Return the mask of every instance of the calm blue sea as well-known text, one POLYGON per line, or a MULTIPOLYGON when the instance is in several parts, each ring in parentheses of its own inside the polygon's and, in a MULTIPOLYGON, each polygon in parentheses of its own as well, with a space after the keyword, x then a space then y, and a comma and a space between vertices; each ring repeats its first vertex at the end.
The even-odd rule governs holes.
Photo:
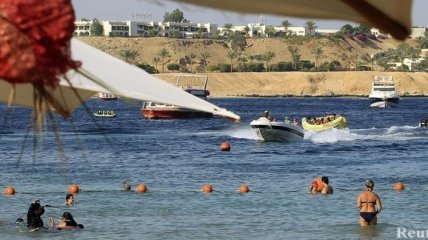
POLYGON ((11 184, 17 189, 17 195, 10 197, 0 195, 0 239, 219 239, 394 239, 397 235, 397 228, 428 230, 428 130, 417 128, 419 120, 428 117, 427 98, 403 98, 398 109, 371 109, 366 98, 216 98, 209 100, 242 116, 242 122, 237 124, 222 118, 187 120, 144 120, 139 110, 141 103, 118 101, 107 102, 91 99, 86 104, 91 112, 80 106, 67 121, 57 117, 47 123, 54 122, 57 129, 45 128, 39 138, 35 138, 31 125, 31 111, 20 107, 9 108, 0 104, 0 190, 11 184), (349 129, 306 134, 304 141, 288 143, 257 141, 255 132, 248 126, 251 120, 259 117, 267 109, 278 119, 318 115, 335 112, 345 115, 349 122, 349 129), (25 215, 30 203, 37 197, 43 204, 49 204, 43 217, 46 226, 51 216, 58 217, 65 211, 71 211, 77 222, 85 226, 84 230, 66 232, 53 230, 29 233, 26 229, 15 224, 15 218, 25 215), (366 178, 372 178, 384 205, 375 228, 359 228, 356 200, 366 178), (312 195, 307 193, 311 180, 322 175, 328 176, 335 191, 330 196, 312 195), (65 196, 71 183, 77 183, 82 190, 76 197, 76 204, 72 207, 64 207, 65 196), (148 185, 149 193, 122 192, 122 182, 129 178, 133 187, 142 182, 148 185), (112 109, 118 114, 115 119, 92 119, 92 112, 99 109, 112 109), (215 192, 203 195, 199 190, 204 183, 212 183, 215 192), (402 192, 396 192, 391 189, 396 181, 403 181, 407 188, 402 192), (236 190, 245 182, 254 191, 247 194, 239 194, 236 190), (220 144, 228 140, 231 145, 231 152, 220 152, 220 144))

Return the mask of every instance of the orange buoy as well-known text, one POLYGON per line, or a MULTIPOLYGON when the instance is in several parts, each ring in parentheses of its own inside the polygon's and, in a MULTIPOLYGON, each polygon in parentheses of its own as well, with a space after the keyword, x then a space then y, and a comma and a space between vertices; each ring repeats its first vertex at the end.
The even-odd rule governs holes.
POLYGON ((71 184, 69 187, 69 192, 73 194, 75 194, 79 193, 80 190, 78 185, 76 184, 71 184))
POLYGON ((224 142, 220 145, 221 152, 222 151, 230 151, 230 147, 231 148, 229 143, 226 141, 224 142))
POLYGON ((319 178, 315 178, 312 182, 312 186, 315 187, 318 192, 321 192, 324 187, 324 183, 322 182, 321 177, 317 177, 319 178))
POLYGON ((205 184, 201 189, 202 192, 205 193, 209 193, 213 191, 213 188, 211 184, 205 184))
POLYGON ((250 190, 248 186, 249 185, 243 184, 241 186, 240 184, 239 191, 241 193, 245 193, 250 192, 250 190))
POLYGON ((7 186, 4 191, 4 195, 15 195, 16 192, 13 186, 7 186))
POLYGON ((404 190, 405 187, 403 182, 398 182, 394 184, 393 189, 397 191, 401 191, 404 190))
POLYGON ((148 188, 147 187, 144 183, 139 183, 141 184, 138 184, 135 190, 137 192, 142 193, 147 192, 148 188))

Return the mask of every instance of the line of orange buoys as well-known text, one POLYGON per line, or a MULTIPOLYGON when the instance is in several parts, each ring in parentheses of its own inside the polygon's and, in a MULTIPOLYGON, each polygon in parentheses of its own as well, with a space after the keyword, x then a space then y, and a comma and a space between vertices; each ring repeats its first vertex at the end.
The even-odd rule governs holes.
MULTIPOLYGON (((135 191, 139 193, 144 193, 148 191, 148 187, 145 183, 140 183, 136 186, 135 191)), ((16 190, 13 186, 9 185, 10 186, 7 186, 3 192, 3 194, 7 196, 11 196, 16 194, 16 190)), ((204 193, 210 193, 214 191, 213 185, 209 184, 205 184, 201 187, 200 191, 204 193)), ((80 187, 76 184, 71 184, 68 189, 69 193, 76 194, 80 192, 80 187)), ((402 191, 406 188, 403 182, 399 181, 400 182, 396 182, 393 186, 393 190, 398 191, 402 191)), ((241 193, 247 193, 251 191, 248 185, 246 184, 241 184, 237 190, 237 191, 241 193)), ((131 186, 128 181, 129 180, 126 180, 124 185, 124 189, 125 191, 129 191, 131 190, 131 186)), ((315 178, 314 182, 317 180, 315 178)))

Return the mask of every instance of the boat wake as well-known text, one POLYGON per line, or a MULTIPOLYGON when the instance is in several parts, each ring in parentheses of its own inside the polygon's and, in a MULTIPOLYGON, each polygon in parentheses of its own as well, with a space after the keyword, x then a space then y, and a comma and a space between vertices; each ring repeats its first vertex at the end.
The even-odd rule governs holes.
MULTIPOLYGON (((324 131, 317 132, 315 131, 305 131, 304 141, 310 141, 314 143, 333 143, 350 141, 367 140, 390 141, 402 141, 428 138, 428 130, 414 126, 393 126, 388 128, 351 129, 347 128, 343 129, 338 129, 334 128, 324 131)), ((250 127, 246 125, 239 125, 235 126, 218 129, 211 129, 197 134, 200 135, 228 136, 232 138, 243 139, 256 140, 258 139, 255 131, 250 127)))
POLYGON ((332 129, 325 131, 320 132, 310 131, 305 132, 305 138, 303 139, 316 143, 333 143, 345 141, 369 140, 392 141, 402 141, 420 139, 428 137, 428 131, 414 126, 394 126, 387 128, 381 128, 359 129, 332 129))

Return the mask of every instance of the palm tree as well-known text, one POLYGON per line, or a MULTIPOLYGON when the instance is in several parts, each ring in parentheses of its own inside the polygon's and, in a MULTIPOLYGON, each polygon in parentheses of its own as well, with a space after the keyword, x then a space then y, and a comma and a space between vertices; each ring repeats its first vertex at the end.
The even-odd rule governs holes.
POLYGON ((299 51, 297 47, 293 46, 289 46, 288 49, 292 56, 292 61, 294 69, 297 70, 301 55, 300 56, 299 51))
POLYGON ((206 51, 205 51, 200 54, 201 62, 204 68, 204 72, 206 72, 206 68, 208 61, 208 59, 212 56, 206 51))
POLYGON ((316 70, 317 69, 319 68, 319 63, 318 61, 322 56, 324 52, 321 48, 322 47, 317 47, 313 49, 312 49, 311 53, 315 55, 316 70))
POLYGON ((190 60, 191 72, 193 72, 193 64, 196 62, 194 61, 196 58, 196 54, 192 53, 190 53, 189 56, 190 60))
POLYGON ((135 58, 140 54, 137 51, 133 50, 123 50, 118 53, 121 55, 124 59, 125 57, 125 61, 129 63, 135 61, 135 58))
POLYGON ((288 35, 288 28, 293 25, 287 20, 283 20, 281 24, 282 24, 283 27, 284 25, 285 33, 286 38, 288 35))
POLYGON ((247 26, 244 27, 245 35, 247 37, 249 37, 249 33, 251 29, 247 26))
POLYGON ((232 31, 231 30, 233 26, 233 24, 229 22, 227 23, 225 23, 223 27, 226 29, 224 30, 227 37, 228 36, 229 36, 232 31))
POLYGON ((245 63, 248 62, 248 58, 244 55, 241 53, 238 57, 237 61, 239 62, 239 68, 242 73, 242 69, 243 67, 245 71, 245 63))
POLYGON ((230 72, 233 72, 233 60, 238 56, 237 52, 231 49, 229 49, 227 55, 227 56, 230 60, 230 64, 231 64, 230 68, 230 72))
POLYGON ((168 58, 172 56, 170 55, 169 51, 165 48, 162 48, 158 53, 157 55, 161 58, 162 62, 162 73, 164 73, 165 65, 170 59, 168 58))
POLYGON ((158 63, 160 63, 160 58, 159 57, 155 57, 154 56, 153 61, 155 63, 155 67, 157 74, 159 72, 158 69, 157 65, 158 67, 158 63))
POLYGON ((269 51, 265 53, 263 57, 264 57, 264 59, 266 62, 266 68, 269 73, 270 69, 270 63, 272 60, 276 55, 274 52, 270 51, 269 51))
POLYGON ((304 26, 309 30, 309 35, 313 35, 316 33, 314 32, 317 27, 318 29, 318 27, 314 21, 307 21, 304 26))

